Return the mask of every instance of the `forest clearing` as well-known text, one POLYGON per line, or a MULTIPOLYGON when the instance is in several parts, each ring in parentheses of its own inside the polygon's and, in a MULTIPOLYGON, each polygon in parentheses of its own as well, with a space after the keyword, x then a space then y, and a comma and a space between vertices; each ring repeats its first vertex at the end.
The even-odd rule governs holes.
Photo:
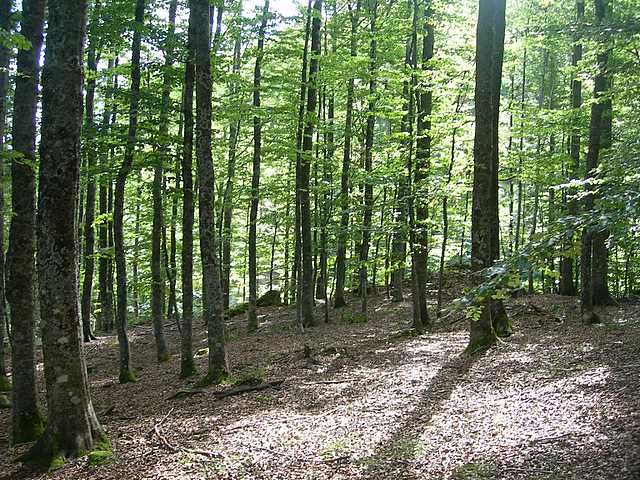
POLYGON ((640 478, 640 49, 640 3, 627 0, 0 0, 0 479, 207 479, 635 480, 640 478))
MULTIPOLYGON (((464 322, 437 325, 432 333, 416 336, 405 329, 412 309, 409 303, 394 304, 379 297, 372 299, 373 313, 368 323, 348 323, 350 311, 332 312, 332 323, 303 334, 291 327, 293 312, 285 306, 260 309, 261 326, 257 333, 245 334, 244 315, 228 325, 232 382, 284 380, 280 387, 217 400, 215 392, 229 390, 230 385, 204 391, 180 381, 174 374, 179 367, 179 334, 170 327, 167 333, 172 360, 156 366, 150 326, 136 327, 131 333, 141 371, 140 381, 132 385, 118 385, 114 336, 106 336, 87 347, 94 405, 113 443, 114 460, 109 464, 92 468, 84 456, 45 478, 58 479, 175 479, 182 478, 249 479, 432 479, 479 480, 634 479, 640 474, 640 406, 637 355, 640 348, 640 302, 607 308, 605 325, 584 329, 579 319, 579 308, 573 298, 538 296, 509 301, 508 308, 518 333, 486 355, 464 356, 467 339, 464 322), (177 393, 190 391, 200 393, 172 398, 177 393)), ((8 436, 0 437, 0 450, 7 452, 0 478, 24 478, 9 461, 22 450, 8 450, 8 436)), ((206 345, 205 332, 198 327, 194 344, 206 345)), ((0 427, 9 427, 9 414, 0 412, 0 427)), ((207 356, 199 356, 198 366, 203 369, 207 356)))

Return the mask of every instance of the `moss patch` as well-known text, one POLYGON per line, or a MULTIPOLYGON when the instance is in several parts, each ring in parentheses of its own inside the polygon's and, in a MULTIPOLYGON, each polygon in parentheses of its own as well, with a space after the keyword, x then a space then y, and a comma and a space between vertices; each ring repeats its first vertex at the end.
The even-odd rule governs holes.
POLYGON ((220 385, 229 379, 229 375, 227 371, 223 369, 217 369, 211 372, 211 371, 196 384, 197 387, 204 387, 216 385, 220 385))
POLYGON ((14 423, 13 430, 13 442, 15 445, 29 443, 38 439, 43 433, 45 429, 45 424, 44 419, 38 410, 37 410, 29 414, 22 415, 16 423, 14 423))
POLYGON ((12 387, 11 383, 7 377, 1 374, 0 379, 0 392, 7 392, 11 391, 12 387))
POLYGON ((90 467, 95 467, 109 463, 110 463, 114 460, 114 456, 111 444, 108 438, 103 434, 94 444, 93 448, 88 455, 88 463, 90 467))
POLYGON ((125 372, 121 372, 119 376, 119 381, 121 384, 138 382, 137 381, 137 379, 135 375, 132 371, 129 370, 125 372))
POLYGON ((6 394, 0 394, 0 409, 6 409, 11 408, 12 405, 10 400, 6 394))

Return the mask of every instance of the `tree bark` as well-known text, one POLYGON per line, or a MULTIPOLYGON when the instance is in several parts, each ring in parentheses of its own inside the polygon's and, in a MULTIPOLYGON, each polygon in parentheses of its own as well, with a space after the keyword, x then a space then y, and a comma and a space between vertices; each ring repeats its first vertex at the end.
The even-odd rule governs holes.
MULTIPOLYGON (((99 54, 96 50, 96 38, 90 34, 87 56, 87 68, 89 73, 86 85, 84 132, 86 145, 85 152, 86 165, 87 169, 86 202, 84 224, 84 248, 82 254, 84 266, 84 272, 81 301, 81 316, 84 342, 96 339, 92 332, 91 312, 95 260, 94 256, 95 242, 95 233, 94 229, 96 194, 96 184, 95 169, 97 161, 96 137, 97 129, 95 121, 95 99, 97 68, 99 54)), ((98 17, 100 10, 100 1, 95 4, 93 11, 93 19, 89 28, 90 32, 98 17)))
POLYGON ((11 164, 11 184, 12 215, 9 233, 9 244, 7 256, 7 284, 6 293, 11 313, 11 328, 13 339, 12 358, 13 384, 12 439, 14 444, 29 442, 37 438, 42 431, 43 423, 37 404, 37 389, 35 381, 34 330, 37 319, 35 258, 35 216, 36 212, 35 197, 36 190, 35 173, 36 114, 40 56, 42 43, 45 4, 44 0, 24 0, 20 32, 31 44, 31 49, 19 50, 17 58, 17 72, 15 84, 12 139, 15 156, 11 164))
POLYGON ((170 70, 174 61, 174 43, 177 0, 172 0, 169 6, 169 16, 164 48, 165 59, 164 63, 163 86, 159 120, 159 138, 158 153, 154 168, 153 191, 152 253, 151 263, 152 281, 152 318, 156 349, 157 362, 169 361, 170 357, 163 329, 165 296, 165 279, 162 273, 162 234, 164 226, 162 192, 163 194, 164 162, 168 162, 169 138, 168 140, 169 128, 170 96, 172 85, 172 80, 170 70))
MULTIPOLYGON (((417 100, 418 110, 417 121, 416 164, 414 174, 415 228, 415 242, 413 248, 413 262, 416 276, 415 280, 417 297, 416 302, 417 310, 415 329, 421 332, 430 325, 430 321, 427 309, 426 289, 428 260, 428 179, 431 155, 431 117, 433 106, 433 93, 430 85, 423 85, 417 93, 417 100)), ((429 63, 434 54, 434 33, 432 8, 429 4, 425 9, 424 18, 424 30, 422 60, 422 71, 428 71, 432 69, 429 63)))
POLYGON ((365 173, 364 188, 364 204, 362 230, 362 236, 359 255, 360 266, 359 271, 359 285, 361 300, 361 311, 366 318, 368 306, 368 266, 372 224, 373 204, 373 187, 371 178, 373 167, 373 148, 375 123, 376 119, 375 115, 376 103, 375 99, 377 86, 376 76, 377 66, 377 29, 376 24, 377 16, 378 0, 372 0, 370 7, 370 32, 371 38, 369 56, 369 99, 365 134, 364 169, 365 173))
MULTIPOLYGON (((109 243, 109 233, 111 229, 111 221, 107 217, 110 212, 108 205, 108 195, 112 182, 111 173, 103 173, 99 186, 99 213, 101 220, 98 226, 98 245, 99 249, 98 270, 98 298, 100 306, 100 315, 98 325, 103 332, 111 332, 113 328, 113 283, 109 274, 110 266, 112 262, 112 254, 109 243)), ((111 124, 114 78, 112 70, 116 64, 112 59, 108 61, 108 76, 105 100, 105 107, 103 115, 101 129, 104 134, 110 133, 111 124)), ((106 148, 101 151, 100 168, 106 169, 111 163, 110 149, 106 148)))
POLYGON ((204 383, 216 384, 227 377, 229 370, 224 341, 224 314, 215 224, 215 181, 211 148, 211 128, 212 114, 211 109, 212 91, 211 68, 211 53, 208 22, 209 18, 209 0, 191 0, 190 4, 193 14, 193 31, 196 73, 195 79, 196 93, 196 129, 199 208, 199 225, 203 291, 202 293, 203 317, 208 329, 208 371, 204 383))
MULTIPOLYGON (((351 147, 353 131, 353 114, 355 94, 355 78, 351 74, 347 88, 347 95, 345 125, 343 156, 341 179, 341 187, 339 201, 341 211, 340 218, 340 227, 338 232, 336 260, 336 277, 334 307, 341 308, 347 305, 345 298, 346 262, 346 254, 349 224, 350 220, 349 207, 349 194, 351 159, 351 147)), ((357 47, 358 43, 357 34, 361 1, 357 0, 355 12, 350 1, 348 3, 351 27, 350 46, 350 55, 352 60, 357 57, 357 47)))
POLYGON ((85 454, 99 442, 103 451, 108 441, 98 421, 91 401, 80 327, 78 279, 78 251, 77 222, 80 163, 80 129, 82 118, 82 64, 83 44, 86 22, 86 2, 73 0, 50 2, 43 84, 43 106, 40 156, 38 227, 38 275, 42 320, 42 332, 48 412, 48 420, 45 432, 30 452, 31 459, 55 466, 61 460, 85 454))
POLYGON ((309 69, 307 95, 307 101, 300 167, 300 180, 299 199, 301 238, 302 282, 301 296, 298 300, 301 306, 301 320, 304 327, 310 327, 316 325, 313 313, 314 299, 313 264, 312 225, 310 198, 310 170, 313 154, 313 138, 316 119, 318 83, 319 59, 321 52, 321 45, 320 32, 322 20, 322 0, 314 0, 313 15, 311 29, 311 58, 309 64, 309 69))
MULTIPOLYGON (((497 135, 500 98, 500 85, 503 57, 503 45, 505 25, 505 0, 480 0, 477 33, 476 66, 476 85, 475 94, 476 118, 474 148, 474 170, 472 228, 472 265, 480 282, 483 272, 492 266, 497 257, 498 249, 495 244, 497 240, 497 191, 497 160, 497 135)), ((501 300, 482 299, 480 306, 481 310, 479 318, 471 321, 469 344, 466 351, 472 353, 492 345, 499 337, 510 334, 510 326, 501 300)))
POLYGON ((261 69, 264 47, 264 40, 269 10, 269 0, 265 0, 262 14, 262 18, 258 34, 257 50, 255 64, 253 82, 253 106, 254 110, 253 121, 254 146, 253 155, 250 213, 248 246, 249 280, 249 298, 247 315, 248 321, 248 331, 252 332, 258 329, 257 308, 257 227, 259 200, 262 136, 261 88, 261 81, 262 73, 261 69))
MULTIPOLYGON (((2 44, 0 48, 0 155, 3 155, 0 159, 0 396, 4 396, 2 392, 9 391, 10 387, 5 362, 5 339, 7 334, 6 329, 5 292, 5 256, 4 252, 5 206, 4 194, 5 164, 4 156, 5 152, 5 146, 4 142, 6 125, 7 105, 6 97, 8 88, 8 71, 11 52, 9 48, 2 44)), ((11 0, 0 0, 0 28, 6 32, 11 32, 11 10, 12 4, 11 0)))
POLYGON ((180 377, 185 378, 192 376, 196 371, 193 355, 192 328, 193 322, 193 232, 194 222, 193 157, 193 132, 194 128, 193 109, 193 99, 195 79, 195 66, 194 62, 195 52, 193 25, 193 11, 190 10, 189 20, 187 58, 185 69, 183 110, 184 120, 184 133, 182 157, 183 197, 182 226, 181 277, 182 281, 182 308, 181 363, 180 377))
POLYGON ((116 180, 114 200, 114 230, 117 296, 116 324, 119 346, 119 358, 120 368, 119 379, 120 383, 125 383, 135 380, 130 363, 130 351, 127 330, 128 325, 127 304, 127 277, 124 238, 124 202, 126 180, 132 168, 137 139, 138 116, 139 116, 138 108, 140 93, 140 66, 141 32, 144 20, 145 0, 136 0, 133 38, 132 47, 132 64, 129 111, 129 123, 127 139, 123 162, 118 172, 116 180))

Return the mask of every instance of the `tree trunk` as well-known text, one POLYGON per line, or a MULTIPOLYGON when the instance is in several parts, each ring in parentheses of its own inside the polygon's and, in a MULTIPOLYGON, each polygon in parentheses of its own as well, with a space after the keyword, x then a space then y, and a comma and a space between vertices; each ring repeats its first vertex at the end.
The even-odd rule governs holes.
MULTIPOLYGON (((433 94, 430 85, 421 87, 417 94, 417 103, 418 107, 417 124, 416 163, 414 175, 415 217, 415 242, 413 252, 413 262, 415 270, 416 294, 417 318, 416 329, 421 332, 430 325, 430 321, 427 309, 426 289, 428 260, 428 176, 430 167, 431 151, 431 122, 430 118, 433 106, 433 94)), ((433 14, 431 6, 427 6, 424 15, 424 30, 422 60, 422 68, 424 72, 432 69, 429 63, 434 53, 434 41, 433 14)))
MULTIPOLYGON (((236 153, 240 127, 240 117, 230 120, 230 128, 228 150, 228 156, 227 179, 224 190, 223 199, 222 264, 222 276, 223 298, 225 312, 229 308, 230 292, 231 257, 233 205, 234 180, 236 167, 236 153)), ((240 109, 239 88, 238 81, 234 78, 239 77, 241 57, 241 28, 237 28, 238 32, 235 41, 233 59, 233 67, 232 72, 234 79, 230 87, 230 92, 233 102, 235 102, 234 109, 236 112, 240 109)))
MULTIPOLYGON (((336 270, 336 279, 334 304, 335 308, 341 308, 346 306, 345 294, 346 266, 346 253, 349 223, 349 187, 350 181, 351 147, 353 131, 353 115, 355 92, 355 78, 351 76, 348 83, 347 94, 343 158, 342 166, 340 198, 338 203, 341 209, 340 220, 340 226, 337 237, 336 270)), ((358 0, 354 11, 350 0, 348 4, 351 24, 350 53, 352 59, 357 58, 357 31, 359 22, 360 0, 358 0)))
POLYGON ((258 36, 258 41, 253 81, 253 105, 254 111, 253 122, 254 144, 253 155, 250 216, 249 225, 249 300, 247 315, 248 321, 248 331, 252 332, 258 329, 258 323, 256 307, 257 297, 257 229, 261 159, 262 136, 261 99, 261 66, 263 57, 265 32, 267 24, 269 7, 269 0, 265 0, 258 36))
POLYGON ((12 357, 13 385, 12 440, 14 444, 29 442, 39 436, 43 427, 42 419, 37 406, 37 390, 35 381, 34 330, 37 319, 35 259, 35 194, 36 190, 35 173, 36 112, 40 57, 45 6, 44 0, 22 0, 23 11, 20 32, 31 44, 31 49, 19 49, 17 59, 17 73, 15 83, 13 122, 13 151, 22 158, 13 158, 11 165, 11 187, 12 211, 7 258, 7 283, 6 294, 11 313, 11 328, 13 339, 12 357))
MULTIPOLYGON (((4 190, 5 170, 4 161, 5 147, 4 142, 6 125, 7 105, 6 97, 8 88, 8 71, 11 52, 7 46, 0 44, 0 154, 2 158, 0 165, 0 396, 6 399, 1 392, 10 391, 10 383, 7 377, 7 372, 5 362, 5 339, 7 334, 6 329, 5 292, 5 258, 4 249, 5 209, 4 190)), ((0 28, 6 32, 11 32, 11 10, 12 4, 11 0, 0 0, 0 28)))
POLYGON ((133 34, 132 51, 132 65, 129 114, 129 123, 127 140, 123 162, 118 172, 116 180, 114 202, 114 228, 117 298, 116 326, 118 335, 120 372, 119 377, 120 383, 125 383, 135 380, 130 364, 130 352, 127 331, 128 324, 127 307, 127 277, 124 238, 124 202, 126 180, 132 168, 134 153, 137 141, 138 113, 138 108, 140 93, 140 62, 141 34, 144 20, 145 0, 136 0, 135 11, 135 26, 133 34))
POLYGON ((192 376, 196 371, 193 355, 192 328, 193 324, 193 238, 194 218, 193 155, 193 132, 194 128, 193 109, 193 99, 195 78, 193 16, 193 10, 190 10, 189 21, 187 58, 185 69, 183 110, 184 122, 182 161, 183 193, 182 232, 181 270, 182 288, 182 308, 181 363, 180 377, 185 378, 192 376))
POLYGON ((48 466, 59 466, 60 460, 82 455, 96 447, 107 451, 109 443, 98 421, 91 401, 80 327, 78 279, 78 255, 77 218, 80 164, 80 128, 82 117, 82 50, 86 16, 86 2, 73 0, 50 2, 43 84, 43 105, 40 156, 38 227, 38 266, 40 299, 43 322, 42 332, 48 412, 48 419, 45 432, 29 453, 32 459, 48 466))
POLYGON ((310 167, 313 155, 313 138, 316 119, 319 58, 321 51, 320 31, 322 20, 322 0, 315 0, 311 31, 311 58, 309 64, 309 69, 307 95, 307 103, 303 136, 300 170, 299 208, 300 208, 302 283, 301 296, 298 300, 301 306, 301 322, 306 327, 315 326, 315 320, 313 314, 314 297, 313 268, 312 223, 309 189, 310 185, 310 167))
MULTIPOLYGON (((95 217, 96 189, 95 167, 97 158, 96 143, 96 127, 94 110, 98 56, 95 44, 96 39, 92 37, 89 41, 87 56, 87 67, 89 73, 86 85, 85 110, 85 155, 87 170, 86 202, 84 224, 84 246, 82 259, 84 264, 84 272, 81 302, 81 316, 84 342, 88 342, 95 339, 92 330, 91 320, 92 292, 95 261, 94 257, 95 237, 94 225, 95 217)), ((93 12, 93 19, 89 28, 92 29, 100 9, 100 3, 96 2, 93 12)))
MULTIPOLYGON (((570 138, 570 155, 572 160, 571 171, 571 179, 577 178, 580 162, 581 137, 579 127, 579 114, 582 103, 582 81, 574 74, 571 83, 571 105, 573 110, 572 115, 572 130, 570 138)), ((572 257, 564 255, 561 259, 559 290, 559 295, 576 296, 576 287, 573 280, 574 274, 574 261, 572 257)), ((574 69, 578 67, 579 62, 582 60, 583 48, 582 44, 577 41, 580 39, 579 33, 575 35, 572 53, 571 64, 574 69)), ((585 8, 584 0, 576 0, 576 23, 579 25, 583 24, 585 8)), ((571 200, 568 206, 568 213, 575 216, 578 212, 578 202, 571 200)), ((573 234, 571 234, 567 240, 567 247, 573 244, 573 234)))
MULTIPOLYGON (((477 273, 479 282, 482 277, 481 272, 492 266, 497 257, 497 206, 497 135, 500 99, 500 86, 503 58, 503 47, 505 24, 505 0, 480 0, 477 33, 475 104, 476 108, 476 118, 474 148, 474 170, 472 228, 472 267, 477 273)), ((490 299, 482 300, 480 317, 471 321, 469 343, 467 351, 472 353, 494 344, 499 336, 509 335, 510 326, 501 300, 490 299)))
POLYGON ((169 360, 170 356, 163 330, 165 294, 165 280, 162 274, 162 232, 164 226, 162 192, 163 194, 164 164, 168 159, 169 139, 168 141, 169 125, 170 95, 172 86, 170 70, 174 61, 174 41, 177 0, 172 0, 169 7, 169 15, 167 32, 165 40, 164 51, 165 58, 162 97, 159 118, 159 152, 154 168, 153 191, 152 253, 151 263, 152 281, 152 316, 157 362, 163 362, 169 360))
POLYGON ((196 74, 195 79, 196 93, 197 129, 196 127, 199 210, 199 227, 202 264, 202 293, 203 317, 208 329, 208 373, 203 383, 216 384, 228 376, 229 368, 224 343, 224 314, 215 225, 215 181, 211 148, 211 128, 212 114, 211 110, 212 90, 209 31, 208 25, 209 13, 209 0, 190 0, 190 6, 192 11, 196 74))
MULTIPOLYGON (((111 230, 111 222, 107 217, 110 212, 108 198, 112 183, 111 173, 104 173, 99 183, 99 213, 101 220, 98 226, 98 240, 99 252, 98 271, 99 289, 98 296, 100 307, 99 328, 105 332, 111 332, 113 328, 113 283, 109 273, 112 262, 112 253, 110 249, 109 234, 111 230)), ((103 133, 110 133, 111 128, 112 104, 114 84, 114 77, 112 70, 116 64, 113 60, 109 60, 108 65, 109 76, 107 82, 104 111, 101 128, 103 133)), ((109 147, 101 151, 100 167, 106 170, 111 163, 112 158, 109 147)))
POLYGON ((364 167, 365 174, 364 187, 364 204, 362 230, 362 236, 359 255, 359 287, 361 299, 361 310, 366 319, 367 314, 368 286, 368 265, 371 234, 373 207, 373 186, 371 182, 373 153, 374 130, 376 118, 375 113, 375 98, 377 85, 376 81, 377 59, 377 50, 376 27, 378 0, 372 0, 370 7, 370 32, 371 36, 369 56, 369 97, 365 136, 364 167))

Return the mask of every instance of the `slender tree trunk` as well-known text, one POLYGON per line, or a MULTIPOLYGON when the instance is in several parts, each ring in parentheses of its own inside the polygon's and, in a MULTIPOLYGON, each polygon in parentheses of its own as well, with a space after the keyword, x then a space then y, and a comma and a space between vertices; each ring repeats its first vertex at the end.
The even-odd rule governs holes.
POLYGON ((46 465, 53 465, 61 458, 70 458, 82 455, 91 450, 95 444, 108 445, 108 441, 98 421, 91 401, 80 327, 78 279, 78 253, 77 218, 80 165, 80 129, 82 117, 82 85, 83 41, 86 22, 86 2, 73 0, 50 2, 43 84, 43 107, 40 158, 38 229, 38 266, 40 299, 43 322, 42 333, 48 412, 46 431, 30 452, 32 458, 46 465))
POLYGON ((127 277, 124 238, 124 202, 126 180, 132 168, 134 153, 137 141, 138 111, 140 92, 140 60, 141 36, 144 19, 145 0, 136 0, 133 38, 132 49, 132 66, 130 96, 128 135, 123 162, 117 174, 114 196, 114 230, 117 296, 116 324, 120 353, 119 357, 120 367, 119 382, 125 383, 135 380, 130 363, 130 352, 127 331, 128 324, 127 305, 127 277))
POLYGON ((215 225, 215 181, 211 148, 211 127, 212 115, 211 108, 212 90, 209 31, 208 27, 209 7, 209 0, 191 0, 190 4, 193 14, 193 33, 195 52, 196 75, 195 79, 196 93, 197 129, 196 127, 199 209, 199 224, 203 291, 202 295, 203 315, 208 331, 208 373, 203 383, 216 384, 228 376, 229 368, 224 343, 224 314, 215 225))
MULTIPOLYGON (((108 205, 108 195, 112 182, 111 173, 102 173, 99 185, 99 213, 101 220, 98 226, 98 245, 99 249, 98 266, 98 296, 100 308, 99 326, 101 331, 110 332, 113 328, 113 309, 112 282, 110 282, 109 272, 112 254, 109 247, 109 233, 111 229, 111 221, 107 218, 110 212, 108 205)), ((101 129, 103 133, 110 133, 114 83, 112 70, 116 63, 110 59, 108 63, 108 77, 105 98, 105 107, 103 115, 101 129)), ((110 149, 106 148, 101 150, 100 165, 102 169, 106 169, 111 163, 110 149)))
POLYGON ((265 0, 260 28, 258 34, 258 41, 253 82, 253 106, 254 110, 253 123, 254 143, 250 214, 249 227, 249 302, 247 314, 248 322, 248 331, 252 332, 258 329, 258 323, 256 307, 257 297, 257 229, 261 159, 262 136, 261 99, 261 66, 263 57, 265 32, 267 24, 269 7, 269 0, 265 0))
MULTIPOLYGON (((340 227, 338 232, 336 262, 336 279, 334 305, 336 309, 346 306, 345 294, 346 266, 346 252, 350 217, 349 194, 351 159, 351 147, 353 131, 353 116, 355 93, 355 79, 352 75, 349 79, 347 90, 347 95, 345 125, 343 159, 342 165, 340 197, 338 202, 341 210, 340 219, 340 227)), ((357 47, 358 43, 357 34, 361 1, 358 0, 354 11, 350 0, 348 4, 351 24, 350 53, 352 60, 357 56, 357 47)))
POLYGON ((520 134, 519 145, 518 168, 518 188, 517 186, 518 197, 516 219, 515 242, 515 252, 518 253, 521 245, 521 231, 524 231, 524 225, 522 225, 523 203, 523 186, 522 175, 524 151, 524 121, 525 115, 524 111, 526 98, 527 51, 526 46, 523 53, 522 68, 521 96, 520 100, 521 112, 520 123, 523 130, 520 134))
MULTIPOLYGON (((5 243, 4 239, 5 223, 5 204, 4 195, 5 165, 4 161, 5 147, 4 143, 6 124, 7 109, 8 71, 11 51, 6 45, 0 45, 0 155, 2 159, 0 163, 0 398, 0 405, 4 398, 5 404, 9 402, 2 392, 10 391, 11 386, 7 376, 7 371, 5 363, 5 339, 7 335, 6 328, 5 293, 5 258, 4 249, 5 243)), ((11 32, 11 10, 12 4, 11 0, 0 0, 0 28, 7 32, 11 32)))
POLYGON ((180 377, 185 378, 192 376, 196 371, 193 356, 192 328, 193 322, 193 238, 194 216, 193 157, 193 133, 194 129, 193 108, 193 99, 195 79, 193 19, 193 10, 190 10, 188 33, 188 40, 187 59, 185 67, 183 113, 184 123, 182 161, 183 193, 182 232, 181 270, 182 288, 182 308, 181 363, 180 377))
POLYGON ((165 282, 162 273, 162 233, 164 225, 162 196, 164 173, 163 165, 167 160, 169 126, 170 97, 172 82, 170 71, 174 61, 174 41, 177 0, 172 0, 169 7, 169 16, 168 25, 164 48, 165 59, 162 97, 159 117, 159 153, 154 168, 153 191, 152 253, 151 265, 152 277, 152 316, 157 362, 163 362, 169 360, 170 356, 163 330, 165 294, 165 282))
POLYGON ((278 235, 279 221, 276 216, 275 220, 271 245, 270 263, 269 278, 269 291, 273 290, 274 279, 275 267, 275 254, 278 235))
MULTIPOLYGON (((223 221, 222 244, 222 274, 223 300, 225 311, 229 309, 231 261, 232 229, 234 181, 236 166, 236 153, 239 135, 240 125, 240 117, 230 120, 230 128, 228 150, 228 158, 227 177, 223 197, 223 221)), ((234 80, 231 84, 230 89, 230 93, 235 104, 235 111, 239 110, 240 106, 239 93, 239 86, 235 77, 239 76, 241 57, 241 28, 237 28, 238 32, 234 43, 233 66, 232 73, 234 76, 234 80)))
POLYGON ((370 32, 371 36, 369 56, 369 97, 368 112, 366 124, 364 160, 365 179, 364 184, 364 204, 362 230, 362 236, 359 255, 360 266, 359 271, 359 287, 361 298, 361 310, 366 319, 367 314, 368 288, 368 272, 369 250, 370 246, 373 208, 373 186, 371 182, 373 153, 374 130, 376 118, 375 113, 375 99, 377 84, 376 80, 377 60, 377 50, 376 27, 378 0, 372 0, 370 7, 370 32))
MULTIPOLYGON (((95 339, 92 330, 91 319, 92 293, 95 261, 94 256, 95 238, 94 223, 95 219, 96 185, 95 169, 97 161, 95 115, 94 111, 98 55, 95 44, 95 38, 90 38, 87 54, 87 66, 89 73, 86 85, 85 110, 85 155, 87 170, 86 202, 84 224, 84 247, 83 254, 84 272, 81 301, 81 316, 84 342, 88 342, 95 339)), ((90 28, 92 28, 100 10, 100 3, 96 2, 93 12, 93 18, 90 28)))
MULTIPOLYGON (((472 267, 478 273, 492 266, 496 259, 498 250, 495 244, 497 240, 497 191, 496 173, 497 166, 497 135, 500 99, 500 86, 503 58, 503 47, 505 24, 505 0, 480 0, 477 34, 475 103, 476 109, 476 119, 474 149, 474 173, 472 227, 472 267)), ((509 333, 510 329, 501 300, 490 299, 482 300, 480 318, 470 323, 470 338, 467 351, 474 352, 496 343, 498 337, 509 333)))
POLYGON ((31 44, 31 48, 18 50, 14 98, 13 125, 13 152, 21 158, 14 157, 11 164, 11 188, 12 210, 7 258, 7 279, 6 294, 11 313, 11 329, 13 338, 12 359, 13 383, 12 440, 14 444, 29 442, 39 436, 43 427, 42 419, 37 405, 37 390, 35 378, 34 328, 37 320, 35 254, 35 194, 36 190, 35 173, 36 112, 40 57, 45 6, 44 0, 24 0, 20 32, 31 44))
POLYGON ((307 94, 307 102, 300 168, 300 177, 299 202, 300 214, 302 266, 302 296, 298 300, 301 306, 301 316, 302 324, 306 327, 315 326, 315 320, 313 314, 314 297, 313 268, 312 222, 309 189, 310 167, 313 155, 313 138, 316 119, 319 58, 321 51, 320 31, 322 20, 322 0, 315 0, 311 31, 311 58, 309 64, 309 70, 307 94))
MULTIPOLYGON (((442 204, 443 236, 441 246, 441 250, 439 270, 438 290, 437 311, 437 316, 440 317, 442 308, 442 302, 443 286, 445 259, 448 239, 449 226, 448 211, 448 194, 447 189, 452 179, 452 174, 455 160, 456 144, 456 139, 458 128, 457 126, 453 128, 451 144, 449 165, 447 171, 447 180, 445 184, 445 191, 443 197, 442 204)), ((455 113, 459 115, 462 104, 462 94, 458 94, 456 102, 456 106, 455 113)))
MULTIPOLYGON (((417 94, 417 101, 418 109, 417 124, 416 163, 414 175, 415 216, 416 226, 413 260, 416 276, 415 280, 417 293, 416 304, 418 311, 416 329, 420 332, 429 326, 430 321, 427 309, 426 291, 428 258, 428 193, 427 186, 431 154, 431 122, 430 118, 433 106, 433 94, 430 85, 421 87, 417 94)), ((426 6, 424 16, 424 32, 422 54, 422 67, 423 71, 431 70, 429 63, 434 53, 434 32, 431 6, 426 6)))

